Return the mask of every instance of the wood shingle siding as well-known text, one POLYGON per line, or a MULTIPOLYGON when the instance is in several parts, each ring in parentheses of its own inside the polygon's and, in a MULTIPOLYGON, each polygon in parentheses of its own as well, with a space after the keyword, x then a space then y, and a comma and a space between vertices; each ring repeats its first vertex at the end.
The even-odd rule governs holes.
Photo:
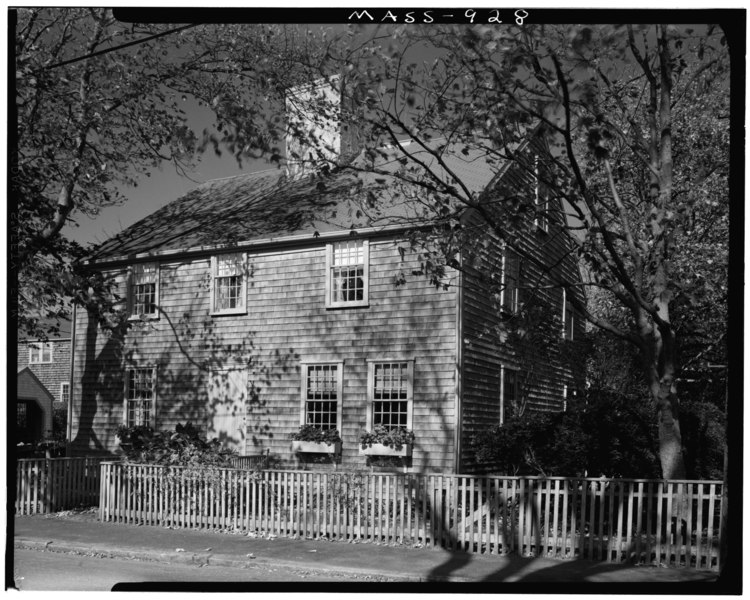
MULTIPOLYGON (((520 255, 520 309, 546 321, 532 323, 528 328, 531 338, 525 342, 509 334, 518 325, 509 320, 507 330, 502 323, 509 318, 501 316, 499 298, 494 298, 488 277, 494 273, 498 284, 502 268, 503 243, 477 215, 468 215, 465 226, 475 228, 477 239, 486 239, 489 243, 471 257, 464 257, 464 283, 461 290, 463 322, 461 425, 459 472, 477 472, 485 468, 475 462, 469 446, 474 435, 500 423, 501 367, 516 369, 525 374, 523 392, 526 411, 557 411, 563 408, 563 386, 567 381, 570 388, 577 369, 565 360, 565 353, 575 342, 562 342, 562 290, 555 285, 561 276, 568 281, 581 281, 578 266, 570 242, 561 232, 562 213, 550 202, 549 228, 546 232, 529 223, 524 230, 508 231, 509 239, 520 255)), ((493 195, 512 195, 519 190, 533 190, 533 178, 515 163, 503 175, 502 183, 493 195)), ((582 319, 577 317, 575 339, 580 340, 583 333, 582 319)))
POLYGON ((80 453, 86 448, 116 449, 114 431, 123 418, 124 371, 128 364, 157 366, 156 424, 159 429, 169 429, 188 420, 206 425, 209 411, 206 386, 208 371, 226 368, 247 368, 250 391, 247 420, 247 454, 269 452, 291 466, 297 463, 290 450, 291 434, 298 429, 300 417, 300 362, 343 361, 342 461, 351 466, 367 464, 358 451, 359 434, 366 428, 367 359, 414 359, 413 428, 417 437, 410 466, 415 470, 453 471, 453 431, 456 377, 456 289, 438 290, 415 278, 397 288, 392 281, 397 266, 408 272, 417 267, 416 259, 407 255, 403 264, 393 239, 370 240, 369 307, 325 308, 325 244, 279 251, 248 252, 247 275, 247 315, 210 315, 210 259, 165 262, 160 264, 160 319, 135 324, 126 335, 121 353, 116 353, 116 341, 99 333, 86 352, 87 318, 83 313, 77 322, 78 357, 88 354, 89 366, 82 360, 76 361, 77 398, 84 397, 83 406, 76 406, 77 419, 97 435, 78 429, 74 433, 80 453))

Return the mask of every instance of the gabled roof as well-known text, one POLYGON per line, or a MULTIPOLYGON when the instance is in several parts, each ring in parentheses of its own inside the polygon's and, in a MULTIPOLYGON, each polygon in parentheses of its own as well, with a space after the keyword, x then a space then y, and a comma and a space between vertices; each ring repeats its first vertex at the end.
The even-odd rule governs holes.
MULTIPOLYGON (((294 179, 287 178, 282 169, 274 169, 206 182, 188 194, 168 204, 100 245, 90 257, 94 261, 131 258, 143 254, 155 255, 164 252, 234 245, 253 240, 348 230, 355 227, 396 225, 416 222, 424 208, 420 201, 427 193, 423 190, 409 190, 410 185, 393 175, 401 165, 401 149, 383 148, 370 161, 362 154, 347 167, 328 174, 309 175, 294 179), (370 214, 363 214, 361 207, 366 204, 374 208, 370 214), (370 173, 373 163, 381 173, 370 173)), ((474 195, 481 193, 495 177, 498 167, 491 168, 481 151, 448 146, 443 138, 431 142, 431 148, 440 150, 443 164, 439 165, 433 155, 415 142, 404 143, 405 151, 437 172, 446 181, 450 181, 449 171, 458 176, 474 195)), ((419 177, 419 172, 407 169, 405 175, 419 177)))
MULTIPOLYGON (((22 384, 23 380, 28 380, 31 389, 36 389, 34 396, 34 398, 39 398, 40 396, 45 396, 50 403, 54 402, 55 398, 45 386, 41 382, 34 372, 27 366, 17 370, 17 378, 18 384, 22 384)), ((21 390, 23 386, 21 385, 17 385, 17 389, 21 390)))

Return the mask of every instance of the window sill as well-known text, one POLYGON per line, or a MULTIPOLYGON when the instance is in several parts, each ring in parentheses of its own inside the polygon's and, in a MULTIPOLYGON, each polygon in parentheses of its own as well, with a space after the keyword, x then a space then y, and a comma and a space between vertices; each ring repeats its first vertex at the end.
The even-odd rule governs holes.
POLYGON ((369 308, 369 301, 362 302, 358 302, 338 303, 333 303, 326 305, 326 309, 336 309, 359 308, 369 308))
POLYGON ((156 313, 152 314, 131 315, 127 318, 129 322, 142 321, 158 321, 160 316, 156 313))
POLYGON ((403 444, 399 450, 383 444, 374 443, 370 446, 362 449, 361 444, 359 450, 360 455, 371 456, 383 456, 410 457, 412 454, 412 444, 403 444))
POLYGON ((232 310, 220 311, 213 311, 209 314, 214 317, 228 316, 247 315, 247 310, 243 308, 243 309, 232 310))

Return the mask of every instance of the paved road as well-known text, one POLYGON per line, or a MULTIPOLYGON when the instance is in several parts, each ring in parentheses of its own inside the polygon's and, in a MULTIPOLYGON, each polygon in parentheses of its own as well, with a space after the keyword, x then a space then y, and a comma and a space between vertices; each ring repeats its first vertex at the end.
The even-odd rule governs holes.
MULTIPOLYGON (((113 558, 105 558, 55 552, 16 549, 14 553, 14 579, 19 590, 96 591, 111 590, 116 583, 159 582, 169 587, 169 583, 210 582, 240 584, 244 582, 343 582, 394 581, 400 580, 333 572, 283 569, 274 568, 270 565, 258 563, 245 568, 170 564, 113 558)), ((195 591, 202 589, 197 584, 195 591)))

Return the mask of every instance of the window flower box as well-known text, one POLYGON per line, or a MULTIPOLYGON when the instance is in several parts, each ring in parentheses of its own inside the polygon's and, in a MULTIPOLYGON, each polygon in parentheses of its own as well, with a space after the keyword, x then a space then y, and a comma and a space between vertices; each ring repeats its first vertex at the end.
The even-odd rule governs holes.
POLYGON ((318 442, 298 440, 292 440, 292 451, 296 453, 309 453, 332 454, 339 454, 341 451, 341 442, 335 442, 331 443, 325 442, 318 442))
POLYGON ((370 431, 363 431, 360 437, 360 454, 370 456, 380 456, 411 457, 413 444, 415 437, 412 431, 402 427, 389 428, 381 425, 377 425, 370 431))
POLYGON ((337 429, 325 429, 312 425, 302 425, 299 430, 292 435, 292 451, 298 453, 310 453, 337 454, 341 453, 342 441, 337 429))
POLYGON ((397 449, 387 445, 378 443, 374 443, 364 448, 360 448, 360 454, 368 456, 381 456, 404 457, 410 457, 412 454, 412 444, 402 444, 401 448, 397 449))

